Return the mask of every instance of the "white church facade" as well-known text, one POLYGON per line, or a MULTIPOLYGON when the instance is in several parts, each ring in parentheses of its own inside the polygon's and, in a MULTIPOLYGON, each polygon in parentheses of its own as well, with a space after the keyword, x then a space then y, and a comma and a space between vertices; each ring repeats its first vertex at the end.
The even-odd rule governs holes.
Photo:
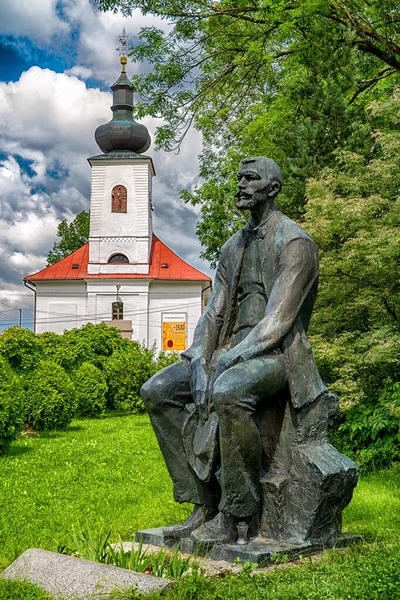
POLYGON ((149 347, 155 343, 158 350, 183 350, 191 343, 195 326, 201 314, 211 289, 211 279, 181 259, 153 233, 152 216, 152 182, 155 172, 152 159, 144 154, 150 146, 150 137, 146 127, 132 120, 133 95, 129 80, 125 72, 126 56, 121 56, 122 73, 113 86, 113 120, 98 127, 95 134, 96 141, 103 153, 88 159, 91 167, 90 230, 88 243, 60 261, 36 273, 27 276, 24 280, 35 291, 35 333, 50 331, 58 333, 89 323, 105 323, 119 328, 124 337, 144 342, 149 347))

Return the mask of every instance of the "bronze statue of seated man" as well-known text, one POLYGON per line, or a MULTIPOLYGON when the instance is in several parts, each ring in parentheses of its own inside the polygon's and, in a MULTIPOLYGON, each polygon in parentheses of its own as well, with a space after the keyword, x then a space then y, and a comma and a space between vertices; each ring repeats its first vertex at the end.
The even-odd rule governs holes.
POLYGON ((249 223, 222 246, 213 292, 196 328, 192 345, 182 355, 182 360, 154 375, 143 387, 141 393, 174 485, 174 497, 177 502, 189 502, 195 505, 191 517, 184 523, 168 528, 168 535, 176 540, 188 536, 205 547, 217 542, 227 543, 236 541, 238 522, 247 522, 250 537, 257 535, 261 499, 260 474, 262 455, 262 442, 256 416, 283 388, 289 388, 291 405, 298 409, 311 403, 327 391, 318 373, 306 334, 318 286, 318 253, 314 242, 300 226, 279 211, 274 201, 282 186, 282 174, 277 164, 264 156, 243 160, 238 175, 237 209, 250 211, 249 223), (220 481, 216 479, 215 470, 219 467, 220 481), (187 407, 194 403, 194 412, 190 413, 187 407))

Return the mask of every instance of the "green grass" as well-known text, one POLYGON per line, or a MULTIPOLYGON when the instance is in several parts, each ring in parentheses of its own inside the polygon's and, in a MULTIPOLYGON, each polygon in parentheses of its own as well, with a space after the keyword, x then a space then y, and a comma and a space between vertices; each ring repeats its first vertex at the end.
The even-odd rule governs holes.
POLYGON ((1 600, 52 600, 51 597, 37 587, 25 582, 20 582, 1 580, 0 578, 0 596, 1 600))
MULTIPOLYGON (((55 551, 59 545, 70 542, 73 532, 87 528, 92 531, 112 529, 111 541, 131 540, 136 529, 177 522, 187 516, 190 507, 176 505, 172 499, 172 487, 147 416, 114 416, 101 420, 76 420, 67 431, 44 434, 39 438, 22 438, 13 445, 9 454, 0 458, 0 571, 28 547, 39 547, 55 551)), ((239 576, 210 580, 193 576, 186 577, 173 588, 162 595, 163 600, 256 599, 290 600, 299 599, 327 600, 370 599, 388 600, 400 598, 399 572, 400 558, 400 465, 387 471, 361 478, 352 502, 344 512, 344 530, 365 536, 368 543, 350 549, 325 552, 320 560, 313 558, 293 566, 281 566, 266 574, 251 576, 245 573, 239 576)), ((47 600, 47 596, 34 587, 0 580, 0 600, 47 600)), ((135 598, 133 594, 118 598, 135 598)))
POLYGON ((0 570, 26 549, 33 546, 55 551, 58 545, 68 542, 72 532, 85 528, 98 531, 102 526, 113 531, 111 541, 131 540, 136 529, 176 522, 188 515, 189 507, 181 507, 172 500, 172 487, 147 416, 108 417, 102 420, 76 420, 66 432, 45 433, 39 438, 23 438, 13 445, 8 455, 0 458, 0 570))
POLYGON ((365 477, 361 477, 352 501, 345 511, 343 523, 345 531, 362 535, 369 541, 374 540, 391 541, 396 542, 400 541, 400 464, 398 463, 391 469, 375 473, 365 477))

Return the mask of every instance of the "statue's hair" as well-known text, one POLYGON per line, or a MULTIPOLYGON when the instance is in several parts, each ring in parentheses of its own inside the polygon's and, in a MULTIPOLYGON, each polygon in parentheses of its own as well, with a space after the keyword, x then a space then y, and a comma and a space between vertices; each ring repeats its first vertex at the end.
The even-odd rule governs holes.
POLYGON ((259 157, 247 158, 241 161, 243 165, 249 163, 258 163, 263 166, 268 173, 271 178, 279 182, 281 187, 283 179, 281 170, 277 163, 271 159, 266 157, 258 156, 259 157))

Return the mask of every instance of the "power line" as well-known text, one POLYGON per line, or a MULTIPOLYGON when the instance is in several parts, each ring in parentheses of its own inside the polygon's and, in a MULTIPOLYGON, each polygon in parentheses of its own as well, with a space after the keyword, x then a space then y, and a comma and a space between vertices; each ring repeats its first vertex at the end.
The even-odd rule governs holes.
MULTIPOLYGON (((58 318, 49 318, 45 317, 36 319, 36 324, 55 323, 73 323, 89 321, 90 322, 98 320, 113 320, 108 317, 110 317, 111 311, 101 313, 89 314, 84 315, 79 313, 75 315, 70 313, 60 313, 49 311, 48 312, 39 310, 36 312, 41 312, 49 315, 53 315, 58 318)), ((198 308, 202 304, 200 300, 199 302, 192 302, 179 305, 159 307, 147 310, 148 309, 140 309, 129 311, 124 311, 124 317, 137 317, 159 313, 172 312, 178 312, 193 308, 198 308)), ((193 324, 197 323, 197 319, 196 322, 192 321, 186 323, 193 324)), ((0 322, 0 325, 8 324, 8 322, 0 322)))

